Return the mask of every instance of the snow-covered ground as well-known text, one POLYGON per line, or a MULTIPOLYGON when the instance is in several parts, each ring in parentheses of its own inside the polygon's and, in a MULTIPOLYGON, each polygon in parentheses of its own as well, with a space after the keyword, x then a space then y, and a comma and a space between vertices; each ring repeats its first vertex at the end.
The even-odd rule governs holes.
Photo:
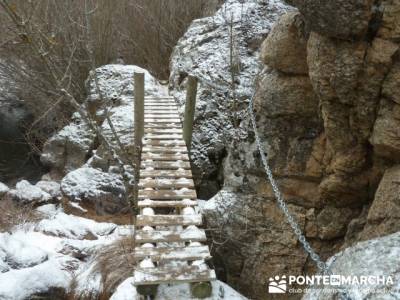
POLYGON ((35 293, 46 292, 50 288, 63 288, 68 289, 72 279, 88 268, 92 262, 91 256, 98 248, 114 241, 120 237, 120 230, 126 230, 126 226, 120 226, 110 223, 101 223, 91 220, 64 213, 62 209, 53 204, 46 204, 36 209, 42 215, 42 219, 34 223, 29 223, 13 228, 10 232, 0 233, 0 300, 15 300, 24 299, 35 293))
MULTIPOLYGON (((74 278, 78 280, 78 291, 99 290, 101 286, 100 277, 91 272, 93 264, 93 256, 98 249, 115 241, 119 238, 133 233, 133 228, 129 226, 120 226, 110 223, 101 223, 88 219, 68 214, 54 204, 45 204, 36 209, 43 216, 40 221, 17 226, 7 233, 0 233, 0 300, 24 300, 34 294, 47 292, 51 288, 61 288, 68 291, 74 278)), ((190 286, 186 284, 178 284, 176 285, 160 285, 156 299, 160 300, 177 299, 192 299, 190 295, 190 286)), ((243 300, 247 299, 220 281, 214 281, 213 286, 213 294, 208 300, 230 299, 235 300, 243 300)), ((110 299, 115 300, 130 300, 139 298, 133 283, 133 277, 129 277, 120 284, 110 299)))

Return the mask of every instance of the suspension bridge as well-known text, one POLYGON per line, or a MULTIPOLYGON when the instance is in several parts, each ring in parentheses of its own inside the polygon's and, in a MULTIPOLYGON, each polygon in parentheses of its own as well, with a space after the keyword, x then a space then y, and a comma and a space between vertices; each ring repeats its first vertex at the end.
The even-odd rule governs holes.
POLYGON ((197 197, 190 165, 189 152, 196 94, 197 82, 193 77, 189 78, 185 117, 183 128, 175 101, 172 97, 144 97, 144 79, 142 74, 135 74, 135 140, 140 146, 137 163, 141 167, 138 171, 137 198, 136 204, 139 209, 135 224, 135 256, 138 263, 134 272, 134 282, 139 293, 146 296, 155 296, 158 284, 173 283, 191 283, 191 290, 194 297, 199 298, 205 298, 211 295, 211 286, 210 282, 216 279, 215 271, 209 267, 207 263, 211 258, 209 247, 203 243, 207 240, 205 232, 201 227, 203 220, 198 208, 197 197))

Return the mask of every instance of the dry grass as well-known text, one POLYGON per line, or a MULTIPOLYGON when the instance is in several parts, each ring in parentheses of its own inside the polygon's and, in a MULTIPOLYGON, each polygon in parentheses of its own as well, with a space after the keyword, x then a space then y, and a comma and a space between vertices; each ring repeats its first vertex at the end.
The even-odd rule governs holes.
POLYGON ((121 282, 132 276, 135 266, 134 250, 135 246, 135 240, 131 237, 120 239, 109 245, 102 247, 95 256, 95 261, 92 270, 92 275, 95 276, 100 273, 101 279, 101 291, 77 291, 77 282, 73 280, 67 299, 76 300, 104 300, 109 299, 121 282))
POLYGON ((4 199, 0 199, 0 232, 10 232, 13 227, 17 225, 22 225, 31 222, 38 222, 41 218, 40 214, 37 213, 32 205, 19 205, 14 201, 7 196, 2 198, 4 199))

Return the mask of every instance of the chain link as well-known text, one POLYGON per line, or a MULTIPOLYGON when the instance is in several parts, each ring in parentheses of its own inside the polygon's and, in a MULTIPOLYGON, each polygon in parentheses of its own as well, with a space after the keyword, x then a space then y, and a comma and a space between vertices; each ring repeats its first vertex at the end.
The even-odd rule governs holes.
MULTIPOLYGON (((282 194, 273 175, 265 154, 263 148, 257 129, 253 106, 254 102, 254 92, 250 99, 249 108, 249 113, 257 145, 261 158, 264 169, 268 179, 272 187, 278 205, 284 214, 288 222, 294 233, 306 252, 316 264, 318 268, 323 274, 332 275, 330 268, 320 257, 314 250, 306 239, 300 227, 291 214, 282 196, 282 194)), ((342 289, 339 291, 339 295, 342 300, 352 300, 346 291, 342 289)))

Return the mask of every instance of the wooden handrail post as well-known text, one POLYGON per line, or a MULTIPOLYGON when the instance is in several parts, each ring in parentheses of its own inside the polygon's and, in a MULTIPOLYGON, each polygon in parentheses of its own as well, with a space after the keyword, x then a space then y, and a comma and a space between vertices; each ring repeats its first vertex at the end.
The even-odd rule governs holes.
POLYGON ((135 71, 134 76, 134 130, 135 138, 134 142, 136 147, 141 147, 142 140, 144 132, 144 73, 136 73, 135 71))
POLYGON ((185 109, 184 119, 183 126, 183 138, 188 148, 190 151, 192 139, 193 125, 195 109, 196 102, 197 86, 198 82, 196 77, 189 75, 187 85, 187 91, 185 109))
POLYGON ((133 194, 134 204, 133 202, 134 209, 138 214, 138 183, 140 175, 140 160, 142 144, 142 140, 144 133, 144 73, 136 73, 135 71, 134 76, 134 162, 136 166, 135 175, 135 184, 133 194))

